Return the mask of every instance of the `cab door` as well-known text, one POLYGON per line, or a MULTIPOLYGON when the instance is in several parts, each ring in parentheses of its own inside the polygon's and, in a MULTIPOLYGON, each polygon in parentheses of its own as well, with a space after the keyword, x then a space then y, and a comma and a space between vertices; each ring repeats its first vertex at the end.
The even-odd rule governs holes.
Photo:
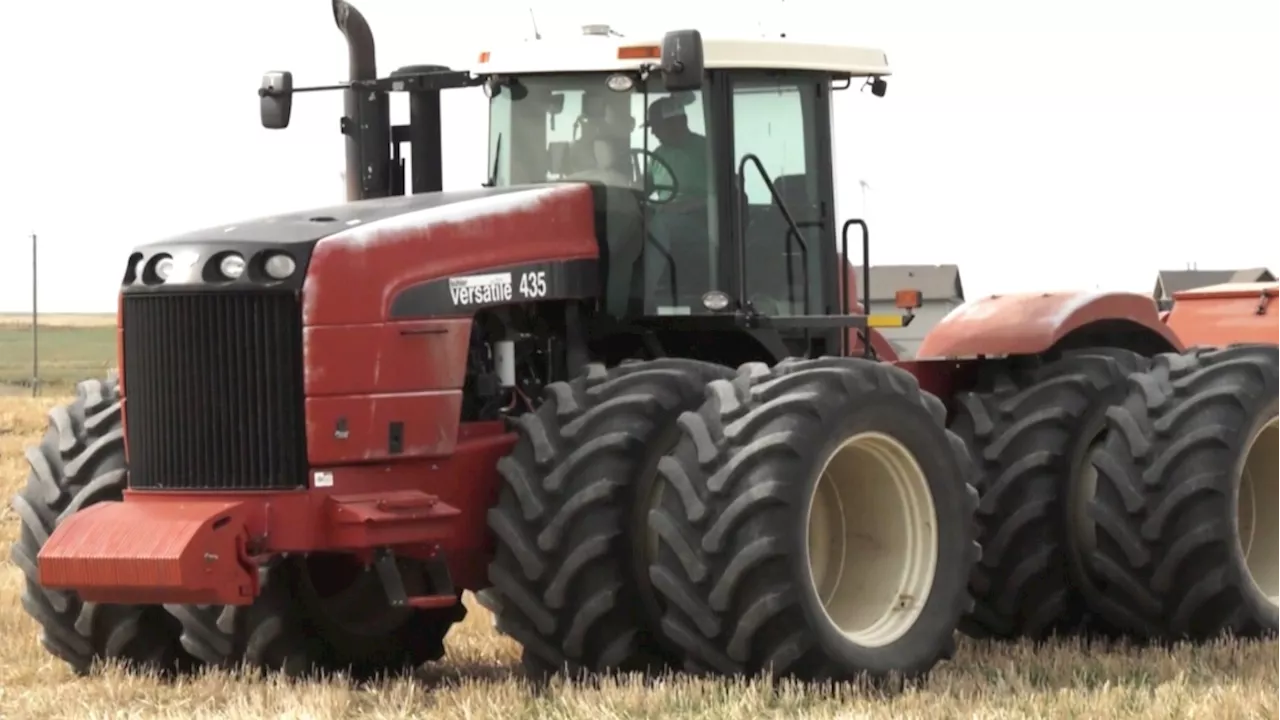
MULTIPOLYGON (((724 85, 732 163, 731 171, 740 192, 732 216, 738 262, 745 262, 744 297, 758 313, 778 318, 832 314, 840 312, 833 278, 837 266, 831 158, 830 111, 831 76, 807 72, 737 72, 725 73, 724 85)), ((783 333, 790 346, 806 338, 833 336, 824 351, 833 353, 840 332, 827 328, 810 331, 798 328, 783 333)))

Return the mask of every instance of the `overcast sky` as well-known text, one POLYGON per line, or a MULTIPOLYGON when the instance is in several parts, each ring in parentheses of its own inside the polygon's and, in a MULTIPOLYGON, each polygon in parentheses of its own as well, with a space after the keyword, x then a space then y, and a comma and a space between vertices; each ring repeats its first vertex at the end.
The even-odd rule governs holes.
MULTIPOLYGON (((537 0, 531 5, 545 39, 604 21, 630 37, 690 26, 712 35, 786 32, 793 38, 865 44, 885 49, 894 71, 886 98, 846 91, 837 101, 840 217, 863 214, 859 178, 873 186, 868 208, 875 263, 959 263, 968 296, 1040 288, 1100 287, 1148 291, 1157 268, 1280 266, 1280 2, 1257 0, 1076 0, 1072 2, 919 0, 740 2, 537 0)), ((216 3, 43 1, 5 3, 0 59, 7 75, 0 124, 4 187, 0 202, 0 311, 23 311, 30 306, 29 232, 40 235, 42 311, 111 311, 129 247, 190 229, 343 200, 339 92, 300 96, 288 131, 267 131, 258 125, 256 89, 264 69, 292 69, 299 85, 345 80, 346 52, 325 0, 220 0, 216 3)), ((425 3, 408 0, 354 0, 373 26, 382 73, 412 63, 464 64, 486 47, 531 35, 530 2, 425 3)), ((473 188, 485 178, 485 100, 478 89, 446 94, 445 188, 473 188)))

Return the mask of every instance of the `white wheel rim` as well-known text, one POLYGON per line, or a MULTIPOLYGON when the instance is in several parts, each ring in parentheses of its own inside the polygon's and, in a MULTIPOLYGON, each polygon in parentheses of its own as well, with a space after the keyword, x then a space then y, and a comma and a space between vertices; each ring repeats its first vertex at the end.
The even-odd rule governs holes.
POLYGON ((1237 516, 1238 540, 1246 576, 1258 594, 1273 607, 1277 607, 1280 581, 1280 532, 1277 519, 1280 494, 1280 419, 1274 418, 1251 438, 1239 483, 1236 512, 1237 516))
POLYGON ((898 640, 914 626, 927 603, 936 571, 938 555, 937 514, 927 479, 911 451, 896 439, 880 432, 865 432, 846 439, 826 460, 810 497, 806 517, 810 581, 828 622, 847 639, 863 647, 880 647, 898 640))

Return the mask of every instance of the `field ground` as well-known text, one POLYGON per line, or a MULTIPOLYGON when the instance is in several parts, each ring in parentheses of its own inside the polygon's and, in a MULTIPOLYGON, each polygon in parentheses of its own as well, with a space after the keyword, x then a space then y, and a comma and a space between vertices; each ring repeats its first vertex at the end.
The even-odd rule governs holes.
POLYGON ((637 682, 606 683, 601 686, 557 685, 538 695, 516 678, 517 646, 492 632, 490 616, 472 602, 470 616, 447 637, 448 660, 425 668, 419 678, 360 688, 339 682, 291 685, 275 679, 242 679, 222 673, 210 673, 168 684, 111 670, 79 679, 38 645, 35 626, 20 607, 21 573, 7 561, 19 522, 6 502, 23 483, 27 469, 22 450, 44 431, 46 410, 59 398, 0 398, 0 487, 6 499, 0 525, 0 719, 39 718, 545 718, 549 719, 682 718, 753 720, 757 718, 883 718, 932 720, 942 718, 1190 718, 1209 719, 1277 718, 1280 677, 1277 643, 1221 643, 1170 651, 1093 648, 1064 643, 1038 650, 1026 645, 1003 646, 966 641, 955 659, 942 665, 923 687, 887 698, 849 688, 825 694, 788 685, 776 690, 763 683, 668 680, 647 687, 637 682))
MULTIPOLYGON (((114 327, 116 320, 115 313, 65 313, 61 314, 41 313, 38 317, 38 321, 41 326, 58 327, 114 327)), ((0 327, 9 327, 18 326, 24 328, 30 328, 30 313, 0 313, 0 327)))
MULTIPOLYGON (((66 394, 78 379, 101 374, 116 364, 116 341, 115 318, 114 314, 46 314, 39 317, 38 348, 41 395, 54 396, 66 394)), ((29 315, 13 314, 0 314, 0 396, 30 396, 32 373, 32 335, 29 315)))

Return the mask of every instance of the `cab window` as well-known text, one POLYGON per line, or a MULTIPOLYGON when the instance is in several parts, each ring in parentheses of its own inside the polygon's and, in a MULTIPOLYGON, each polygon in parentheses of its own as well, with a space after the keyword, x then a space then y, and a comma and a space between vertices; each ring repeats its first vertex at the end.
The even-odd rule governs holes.
POLYGON ((711 158, 701 91, 671 95, 663 90, 660 78, 652 79, 647 90, 639 84, 623 92, 610 88, 610 72, 521 76, 492 97, 490 111, 489 168, 496 186, 579 180, 597 184, 608 256, 605 308, 612 315, 684 314, 701 308, 701 296, 714 285, 718 251, 715 196, 711 184, 711 158))
POLYGON ((808 314, 822 313, 820 244, 824 235, 820 187, 821 177, 814 127, 818 84, 811 78, 782 76, 737 77, 732 84, 733 140, 735 168, 743 167, 742 188, 748 206, 743 232, 747 266, 747 296, 757 311, 771 315, 806 315, 805 300, 808 296, 808 314))

